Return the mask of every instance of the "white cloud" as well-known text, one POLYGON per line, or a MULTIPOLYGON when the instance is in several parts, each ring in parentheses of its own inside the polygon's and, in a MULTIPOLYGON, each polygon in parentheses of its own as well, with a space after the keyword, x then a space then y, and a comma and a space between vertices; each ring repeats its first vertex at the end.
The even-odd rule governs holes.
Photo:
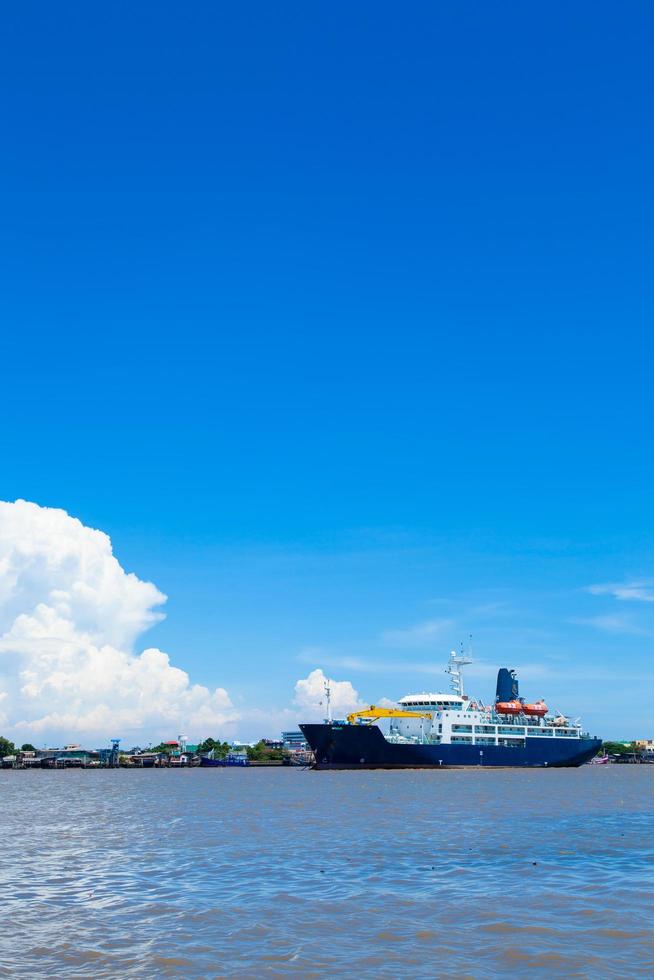
POLYGON ((192 684, 186 672, 172 665, 167 654, 153 647, 136 654, 133 648, 141 634, 163 616, 157 609, 167 598, 152 584, 125 572, 113 554, 109 536, 85 526, 65 512, 19 500, 14 503, 0 502, 0 679, 1 723, 17 732, 45 737, 84 735, 105 738, 146 731, 148 735, 176 734, 192 725, 195 732, 224 731, 239 718, 226 691, 192 684))
POLYGON ((375 703, 377 707, 382 707, 394 709, 398 707, 398 703, 386 697, 380 697, 375 703))
MULTIPOLYGON (((326 716, 327 709, 325 689, 326 676, 321 669, 317 668, 310 672, 308 676, 296 682, 294 702, 299 710, 301 721, 308 721, 321 720, 326 716)), ((336 717, 343 716, 364 706, 350 681, 338 681, 330 679, 332 714, 336 717)))
POLYGON ((654 581, 650 580, 637 580, 621 583, 608 583, 591 585, 587 587, 586 591, 594 595, 609 595, 619 600, 628 601, 633 601, 654 602, 654 581))
POLYGON ((441 618, 426 621, 404 629, 387 630, 382 635, 383 641, 389 645, 402 646, 420 646, 430 642, 452 628, 454 622, 450 619, 441 618))

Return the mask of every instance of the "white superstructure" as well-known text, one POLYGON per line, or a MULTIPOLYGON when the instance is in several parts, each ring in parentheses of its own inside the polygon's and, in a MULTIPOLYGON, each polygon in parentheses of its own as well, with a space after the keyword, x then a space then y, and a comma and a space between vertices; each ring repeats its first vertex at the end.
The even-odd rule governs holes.
POLYGON ((560 715, 531 716, 522 712, 510 715, 499 712, 494 704, 487 706, 479 699, 472 698, 464 693, 462 667, 473 661, 452 652, 447 670, 452 678, 452 692, 425 692, 406 695, 396 703, 401 712, 419 713, 421 717, 397 717, 391 719, 387 740, 397 742, 421 742, 435 744, 464 744, 486 746, 524 747, 528 738, 579 739, 582 735, 581 726, 560 715))

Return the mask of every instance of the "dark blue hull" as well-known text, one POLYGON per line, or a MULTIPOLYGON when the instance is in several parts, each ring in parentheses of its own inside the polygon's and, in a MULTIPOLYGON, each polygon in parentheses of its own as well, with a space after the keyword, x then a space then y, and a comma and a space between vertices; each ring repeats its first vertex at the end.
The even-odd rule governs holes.
POLYGON ((330 724, 300 724, 302 731, 315 755, 315 769, 436 768, 482 767, 487 768, 534 768, 577 767, 590 760, 600 750, 601 740, 592 738, 533 737, 527 738, 525 747, 457 744, 395 744, 387 741, 377 725, 330 724))

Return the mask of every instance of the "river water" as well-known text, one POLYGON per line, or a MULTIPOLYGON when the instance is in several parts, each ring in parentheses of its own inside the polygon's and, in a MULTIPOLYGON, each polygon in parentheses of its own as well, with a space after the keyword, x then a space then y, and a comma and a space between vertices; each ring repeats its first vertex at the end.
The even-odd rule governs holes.
POLYGON ((604 766, 576 770, 486 771, 315 772, 290 769, 127 771, 0 772, 4 836, 0 872, 1 891, 0 976, 117 978, 194 977, 494 977, 503 972, 515 977, 654 977, 654 766, 604 766))

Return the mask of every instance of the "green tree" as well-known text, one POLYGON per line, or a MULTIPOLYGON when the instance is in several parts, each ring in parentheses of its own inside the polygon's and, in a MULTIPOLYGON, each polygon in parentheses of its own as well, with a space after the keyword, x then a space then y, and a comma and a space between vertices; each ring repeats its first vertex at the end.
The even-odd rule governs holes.
POLYGON ((149 749, 150 752, 159 753, 163 753, 170 754, 172 751, 172 746, 167 745, 163 743, 158 744, 149 749))
POLYGON ((0 736, 0 758, 16 754, 16 748, 14 743, 5 738, 0 736))
POLYGON ((629 754, 634 752, 634 747, 632 743, 627 743, 608 741, 602 743, 602 750, 608 754, 617 755, 629 754))
POLYGON ((226 742, 221 742, 217 741, 212 738, 208 738, 199 744, 198 749, 198 753, 203 755, 213 751, 214 758, 221 759, 226 756, 230 748, 229 744, 226 742))
POLYGON ((21 747, 21 751, 26 752, 35 752, 36 748, 30 743, 24 743, 21 747))
POLYGON ((282 749, 272 748, 266 745, 264 741, 260 740, 255 746, 248 746, 246 749, 249 761, 279 761, 283 759, 284 753, 282 749))

